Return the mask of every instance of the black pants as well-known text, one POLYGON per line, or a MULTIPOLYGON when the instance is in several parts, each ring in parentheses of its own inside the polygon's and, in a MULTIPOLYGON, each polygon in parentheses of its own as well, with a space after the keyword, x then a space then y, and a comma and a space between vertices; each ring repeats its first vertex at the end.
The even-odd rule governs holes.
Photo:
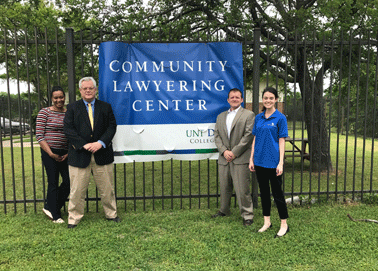
POLYGON ((256 174, 259 185, 261 195, 262 207, 264 216, 270 216, 271 207, 270 186, 272 190, 272 194, 277 207, 280 219, 288 219, 288 213, 286 203, 281 186, 282 184, 282 175, 277 177, 275 168, 267 168, 256 166, 255 167, 256 174))
MULTIPOLYGON (((70 191, 70 184, 68 168, 67 159, 62 162, 58 162, 50 157, 45 151, 41 149, 41 154, 43 163, 45 167, 47 176, 48 184, 47 194, 45 206, 44 208, 50 211, 52 215, 54 220, 61 218, 61 208, 64 206, 65 202, 69 195, 70 191), (59 187, 59 173, 62 177, 62 182, 59 187)), ((51 149, 53 153, 57 154, 62 156, 68 152, 65 150, 51 149)))

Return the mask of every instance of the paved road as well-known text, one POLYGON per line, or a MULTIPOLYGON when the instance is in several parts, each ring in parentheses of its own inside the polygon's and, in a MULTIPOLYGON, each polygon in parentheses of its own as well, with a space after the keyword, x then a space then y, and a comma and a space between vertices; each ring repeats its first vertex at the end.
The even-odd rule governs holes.
MULTIPOLYGON (((2 141, 2 146, 5 147, 10 147, 10 140, 5 140, 7 141, 2 141)), ((18 141, 13 143, 13 147, 21 147, 21 143, 18 141)), ((23 147, 30 147, 31 145, 31 143, 29 142, 24 142, 23 145, 23 147)), ((33 142, 33 146, 35 147, 39 147, 39 144, 37 142, 33 142)))

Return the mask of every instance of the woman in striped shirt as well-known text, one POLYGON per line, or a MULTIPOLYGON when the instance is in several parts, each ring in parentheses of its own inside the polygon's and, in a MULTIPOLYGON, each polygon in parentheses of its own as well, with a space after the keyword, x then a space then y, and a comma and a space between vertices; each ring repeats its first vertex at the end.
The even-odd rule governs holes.
POLYGON ((43 211, 54 223, 65 223, 61 216, 61 209, 64 205, 67 198, 70 192, 70 184, 67 161, 68 146, 68 142, 63 130, 63 120, 66 112, 65 103, 65 94, 63 90, 60 86, 53 86, 51 93, 52 106, 41 109, 38 114, 36 124, 36 138, 41 148, 42 161, 45 167, 48 181, 48 185, 46 201, 44 206, 43 211), (62 182, 59 187, 59 173, 62 177, 62 182))

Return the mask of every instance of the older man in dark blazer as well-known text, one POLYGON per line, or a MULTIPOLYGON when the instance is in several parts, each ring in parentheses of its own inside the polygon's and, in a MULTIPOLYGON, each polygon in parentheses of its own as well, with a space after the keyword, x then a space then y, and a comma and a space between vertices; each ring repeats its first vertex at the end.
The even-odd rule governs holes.
POLYGON ((230 104, 230 109, 218 115, 214 131, 215 143, 218 149, 219 153, 218 165, 219 169, 220 191, 221 195, 221 208, 212 218, 225 216, 230 214, 230 204, 232 193, 234 188, 239 207, 243 221, 243 225, 248 226, 253 223, 253 205, 250 190, 250 172, 248 167, 252 141, 253 138, 252 131, 255 115, 253 112, 241 107, 241 103, 243 102, 242 93, 239 89, 234 88, 229 91, 227 102, 230 104))
POLYGON ((64 131, 69 141, 68 161, 71 185, 68 209, 68 228, 75 228, 84 215, 85 199, 91 172, 100 194, 105 216, 109 220, 120 222, 120 218, 117 216, 116 201, 112 183, 113 179, 113 164, 114 158, 112 146, 112 140, 116 132, 116 121, 110 104, 96 99, 95 98, 97 90, 96 85, 96 81, 91 77, 84 77, 79 82, 79 86, 82 99, 73 103, 68 105, 64 121, 64 131))

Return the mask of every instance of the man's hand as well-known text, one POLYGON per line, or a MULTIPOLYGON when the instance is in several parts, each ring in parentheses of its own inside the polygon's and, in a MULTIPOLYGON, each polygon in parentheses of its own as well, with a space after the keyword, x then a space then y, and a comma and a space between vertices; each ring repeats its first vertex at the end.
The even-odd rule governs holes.
POLYGON ((234 154, 233 155, 232 151, 226 150, 225 152, 224 150, 223 156, 226 158, 227 162, 231 162, 236 158, 234 154))
POLYGON ((68 153, 66 154, 62 156, 61 155, 62 161, 63 161, 67 159, 68 155, 68 153))
POLYGON ((249 168, 251 172, 255 172, 255 168, 253 159, 251 158, 249 162, 249 168))
POLYGON ((97 152, 98 150, 102 148, 102 147, 101 143, 97 142, 92 142, 94 143, 88 143, 83 146, 84 149, 89 151, 93 153, 97 152))

